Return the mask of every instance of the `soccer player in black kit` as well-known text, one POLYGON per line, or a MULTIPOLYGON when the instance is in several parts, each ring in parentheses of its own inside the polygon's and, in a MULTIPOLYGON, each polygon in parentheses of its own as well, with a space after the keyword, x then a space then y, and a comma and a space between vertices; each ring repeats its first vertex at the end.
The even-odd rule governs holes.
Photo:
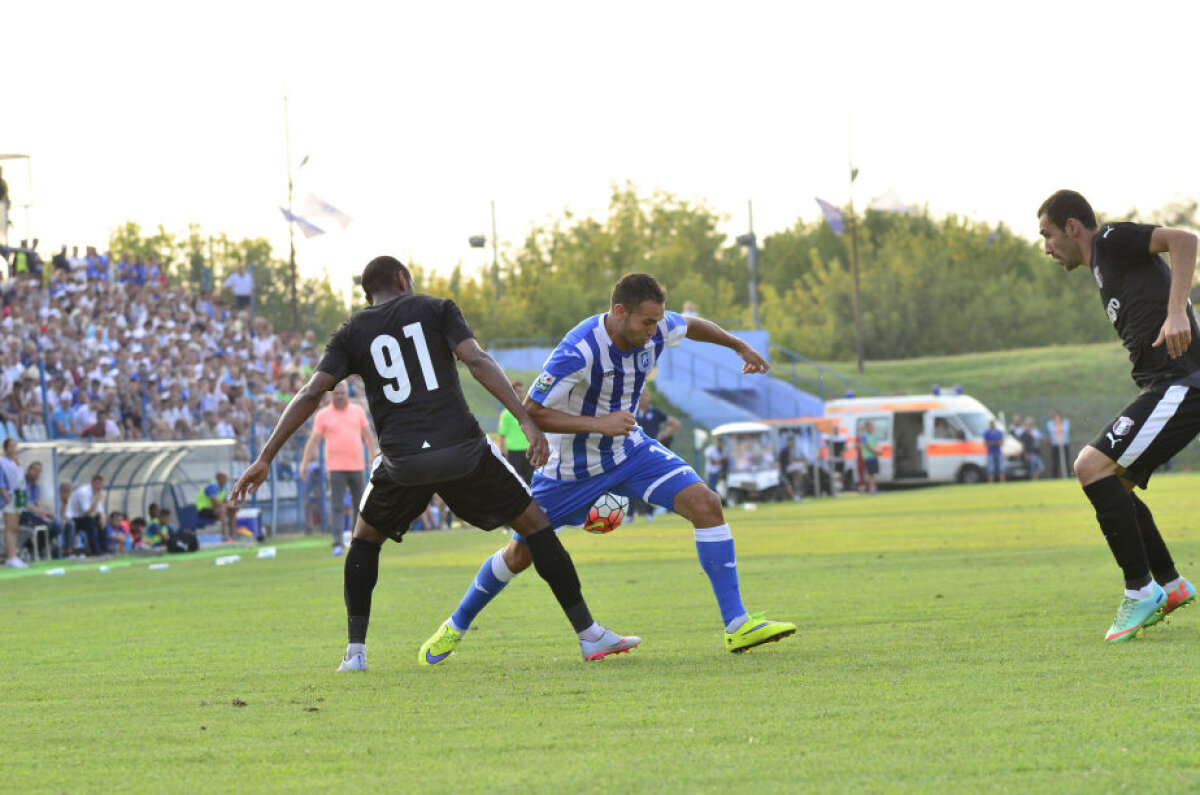
POLYGON ((1062 189, 1048 198, 1037 211, 1046 253, 1068 271, 1087 265, 1100 291, 1101 304, 1131 356, 1133 380, 1143 391, 1081 451, 1075 462, 1075 474, 1094 508, 1099 525, 1125 578, 1125 594, 1106 640, 1113 643, 1129 640, 1176 609, 1195 600, 1196 588, 1179 574, 1147 506, 1133 491, 1134 485, 1145 489, 1152 473, 1200 434, 1200 335, 1189 299, 1197 252, 1197 236, 1183 230, 1132 223, 1098 225, 1092 206, 1077 192, 1062 189), (1170 267, 1163 261, 1162 253, 1170 254, 1170 267))
MULTIPOLYGON (((279 449, 319 406, 323 395, 351 373, 362 377, 381 452, 364 493, 351 545, 345 561, 344 594, 348 617, 349 643, 338 672, 367 670, 365 641, 382 544, 389 538, 398 542, 437 492, 457 517, 488 531, 506 523, 528 540, 536 571, 545 579, 578 635, 585 660, 636 647, 640 639, 620 636, 594 622, 583 597, 574 564, 527 488, 483 433, 467 405, 459 383, 455 358, 517 418, 530 443, 529 456, 536 467, 548 458, 547 440, 531 419, 501 368, 478 344, 457 306, 450 300, 414 293, 409 269, 391 256, 373 258, 362 273, 361 284, 369 306, 354 313, 330 340, 313 376, 288 404, 257 459, 236 482, 229 499, 237 504, 262 484, 279 449)), ((437 658, 418 662, 433 665, 437 658)))

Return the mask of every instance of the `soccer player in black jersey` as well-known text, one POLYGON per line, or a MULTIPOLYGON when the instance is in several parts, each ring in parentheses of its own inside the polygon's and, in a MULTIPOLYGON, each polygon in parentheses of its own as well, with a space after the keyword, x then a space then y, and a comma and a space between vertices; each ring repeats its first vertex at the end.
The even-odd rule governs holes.
MULTIPOLYGON (((583 597, 574 564, 528 489, 482 432, 461 391, 455 358, 516 417, 530 442, 529 455, 535 467, 548 459, 548 442, 528 414, 501 368, 478 344, 457 306, 450 300, 414 293, 410 271, 392 256, 374 258, 363 270, 361 284, 369 306, 354 313, 330 340, 313 376, 288 404, 257 459, 236 482, 230 500, 239 503, 262 484, 279 449, 319 406, 323 395, 350 374, 361 375, 381 450, 359 508, 359 517, 345 562, 344 589, 350 641, 338 671, 367 671, 365 642, 381 547, 388 538, 400 542, 414 519, 424 511, 434 493, 439 494, 456 516, 487 531, 506 523, 528 540, 536 571, 546 580, 579 637, 585 660, 632 649, 641 639, 617 635, 594 622, 583 597)), ((435 658, 418 660, 423 665, 441 661, 435 658)))
POLYGON ((1152 473, 1200 434, 1200 333, 1189 299, 1197 253, 1197 236, 1183 230, 1131 223, 1098 224, 1093 210, 1082 194, 1062 189, 1048 198, 1037 211, 1046 253, 1068 271, 1087 265, 1100 291, 1101 304, 1129 353, 1134 381, 1143 391, 1105 427, 1076 457, 1075 472, 1096 513, 1100 527, 1125 578, 1125 593, 1106 641, 1124 642, 1177 608, 1196 599, 1196 588, 1179 574, 1149 509, 1133 491, 1134 485, 1145 489, 1152 473), (1170 268, 1161 257, 1170 254, 1170 268))

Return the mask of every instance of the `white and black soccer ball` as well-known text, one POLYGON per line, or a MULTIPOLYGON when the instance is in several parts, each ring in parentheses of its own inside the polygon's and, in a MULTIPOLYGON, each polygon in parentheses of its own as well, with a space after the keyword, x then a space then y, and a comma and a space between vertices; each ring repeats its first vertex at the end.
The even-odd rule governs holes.
POLYGON ((622 522, 629 509, 629 498, 612 493, 607 493, 599 497, 590 508, 585 519, 584 528, 587 532, 599 534, 607 534, 616 529, 622 522))

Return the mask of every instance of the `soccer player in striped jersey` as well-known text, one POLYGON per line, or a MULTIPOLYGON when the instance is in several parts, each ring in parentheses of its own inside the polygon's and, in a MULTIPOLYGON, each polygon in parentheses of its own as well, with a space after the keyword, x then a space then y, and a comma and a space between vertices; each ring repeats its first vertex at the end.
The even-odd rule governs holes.
MULTIPOLYGON (((676 346, 685 338, 730 347, 744 360, 743 373, 767 373, 770 365, 758 352, 711 321, 666 311, 666 291, 650 274, 634 273, 623 276, 612 291, 610 312, 588 318, 573 329, 554 350, 524 402, 535 423, 545 432, 550 449, 548 461, 535 473, 531 489, 555 528, 581 525, 589 507, 601 494, 612 492, 673 510, 693 523, 697 554, 716 597, 725 631, 726 649, 738 653, 795 633, 795 624, 765 620, 761 614, 750 615, 742 604, 732 534, 719 500, 689 464, 637 427, 635 413, 647 378, 666 348, 676 346)), ((518 536, 484 562, 456 611, 422 647, 440 660, 456 647, 478 613, 517 575, 531 564, 528 548, 518 536)))
POLYGON ((1091 271, 1108 317, 1129 352, 1133 379, 1142 392, 1077 455, 1074 470, 1125 579, 1125 593, 1105 640, 1124 643, 1171 612, 1196 600, 1196 588, 1180 575, 1147 505, 1133 492, 1134 485, 1145 489, 1154 470, 1179 452, 1200 433, 1200 335, 1189 297, 1197 256, 1197 236, 1184 230, 1124 222, 1099 225, 1091 205, 1076 191, 1060 190, 1043 202, 1037 213, 1045 252, 1069 272, 1083 264, 1091 271), (1161 257, 1169 252, 1170 266, 1161 257))

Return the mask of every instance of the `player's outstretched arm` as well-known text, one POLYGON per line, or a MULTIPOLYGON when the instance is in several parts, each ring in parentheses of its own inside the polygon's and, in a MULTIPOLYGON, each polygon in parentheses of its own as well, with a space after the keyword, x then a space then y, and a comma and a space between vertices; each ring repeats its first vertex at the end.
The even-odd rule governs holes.
POLYGON ((455 347, 455 354, 464 364, 473 377, 502 403, 518 421, 530 445, 527 455, 533 467, 541 467, 549 458, 549 447, 544 435, 532 419, 513 389, 510 381, 493 357, 481 348, 474 338, 468 338, 455 347))
POLYGON ((325 392, 329 391, 338 382, 329 374, 318 370, 289 402, 256 460, 239 478, 230 493, 229 502, 235 505, 242 504, 246 496, 257 491, 269 473, 270 464, 282 446, 294 433, 318 408, 325 392))
POLYGON ((730 334, 714 322, 698 317, 688 317, 686 337, 692 340, 720 345, 731 349, 741 357, 744 363, 743 373, 765 373, 769 371, 770 365, 765 358, 744 341, 730 334))
POLYGON ((1185 353, 1191 342, 1191 330, 1186 311, 1196 265, 1197 251, 1197 236, 1188 231, 1158 226, 1152 233, 1150 247, 1152 254, 1169 253, 1172 273, 1166 320, 1152 346, 1157 347, 1166 342, 1169 357, 1176 358, 1185 353))

